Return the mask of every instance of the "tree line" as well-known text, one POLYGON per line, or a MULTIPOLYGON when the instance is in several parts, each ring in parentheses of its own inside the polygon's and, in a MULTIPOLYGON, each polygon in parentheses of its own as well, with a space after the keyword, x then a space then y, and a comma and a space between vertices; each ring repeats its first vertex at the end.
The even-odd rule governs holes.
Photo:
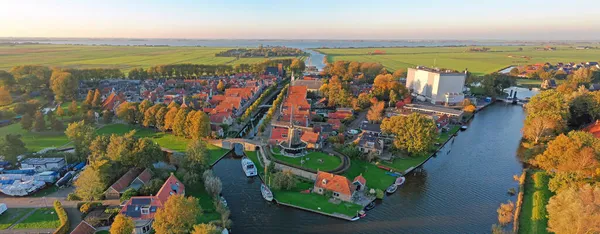
POLYGON ((236 57, 240 58, 251 57, 282 57, 286 56, 293 57, 303 56, 308 54, 300 49, 287 47, 283 46, 272 46, 262 47, 257 48, 237 48, 219 52, 214 55, 217 57, 236 57))

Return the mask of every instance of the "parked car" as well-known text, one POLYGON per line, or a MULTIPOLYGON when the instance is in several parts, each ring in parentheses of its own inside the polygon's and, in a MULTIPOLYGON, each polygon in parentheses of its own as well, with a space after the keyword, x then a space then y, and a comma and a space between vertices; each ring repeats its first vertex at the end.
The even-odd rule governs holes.
POLYGON ((0 215, 2 215, 7 209, 7 208, 6 204, 2 203, 0 203, 0 215))
POLYGON ((346 132, 351 135, 355 135, 359 133, 359 130, 355 129, 351 129, 346 132))

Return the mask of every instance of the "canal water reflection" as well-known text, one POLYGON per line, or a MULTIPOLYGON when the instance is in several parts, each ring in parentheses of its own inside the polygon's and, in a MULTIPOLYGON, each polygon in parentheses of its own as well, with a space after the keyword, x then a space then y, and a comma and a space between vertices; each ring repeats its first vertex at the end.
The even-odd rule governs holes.
POLYGON ((407 176, 407 182, 394 194, 385 198, 383 202, 368 213, 367 217, 355 222, 350 222, 268 203, 263 200, 260 193, 260 182, 258 178, 248 179, 244 176, 239 159, 228 158, 221 161, 215 165, 214 171, 223 180, 223 193, 231 207, 234 233, 489 233, 492 224, 497 222, 496 210, 501 202, 516 199, 507 194, 508 189, 519 187, 511 176, 521 172, 522 166, 516 156, 524 115, 523 107, 501 103, 496 103, 476 115, 468 129, 446 145, 437 155, 424 165, 423 169, 407 176))

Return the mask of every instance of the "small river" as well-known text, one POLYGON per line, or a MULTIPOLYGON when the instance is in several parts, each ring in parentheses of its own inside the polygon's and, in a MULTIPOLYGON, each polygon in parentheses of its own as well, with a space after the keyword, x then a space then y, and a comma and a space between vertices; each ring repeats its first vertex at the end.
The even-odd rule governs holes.
POLYGON ((516 156, 525 114, 521 106, 500 103, 496 103, 477 114, 471 123, 468 130, 460 133, 455 139, 447 144, 436 156, 426 163, 421 171, 408 175, 406 184, 395 193, 385 198, 383 202, 368 213, 367 217, 355 222, 350 222, 265 202, 261 197, 259 178, 248 179, 244 176, 239 159, 226 158, 215 165, 214 170, 223 182, 223 193, 231 207, 234 233, 398 233, 489 233, 492 224, 497 222, 496 210, 501 202, 516 198, 507 194, 508 189, 518 187, 512 176, 521 172, 522 166, 516 156))

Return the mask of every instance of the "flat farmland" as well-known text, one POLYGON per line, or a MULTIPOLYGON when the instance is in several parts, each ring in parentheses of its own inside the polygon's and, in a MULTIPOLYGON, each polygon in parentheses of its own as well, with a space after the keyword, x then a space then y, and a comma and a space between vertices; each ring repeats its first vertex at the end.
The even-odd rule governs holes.
POLYGON ((11 67, 19 65, 43 65, 51 67, 82 68, 117 68, 127 72, 130 68, 144 67, 145 68, 156 65, 165 64, 194 63, 192 64, 228 64, 233 65, 245 63, 250 64, 264 61, 267 58, 244 58, 238 59, 231 57, 215 57, 216 53, 231 48, 203 47, 162 47, 128 46, 98 46, 76 45, 18 45, 14 46, 6 45, 0 45, 0 70, 9 70, 11 67))
POLYGON ((555 51, 542 51, 536 50, 534 46, 491 46, 489 52, 468 52, 467 50, 473 47, 424 47, 390 48, 357 48, 335 49, 315 49, 320 52, 326 54, 329 62, 344 60, 344 61, 377 62, 391 70, 410 67, 414 67, 418 65, 440 67, 461 70, 467 69, 473 73, 479 75, 485 74, 497 71, 511 65, 519 65, 550 62, 550 63, 569 62, 600 61, 600 49, 576 50, 574 46, 557 46, 555 51), (377 50, 384 51, 384 54, 370 55, 377 50), (524 49, 519 52, 519 48, 524 49))

